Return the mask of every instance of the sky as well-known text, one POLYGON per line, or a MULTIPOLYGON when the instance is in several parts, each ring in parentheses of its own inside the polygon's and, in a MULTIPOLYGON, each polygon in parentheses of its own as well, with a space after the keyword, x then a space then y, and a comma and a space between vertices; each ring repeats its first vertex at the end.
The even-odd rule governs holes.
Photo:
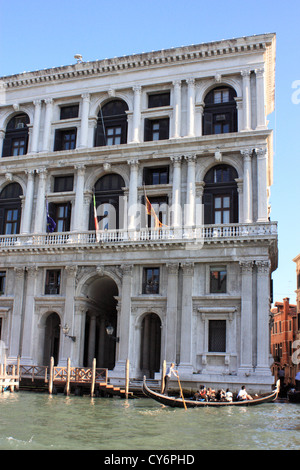
POLYGON ((296 265, 292 260, 300 253, 299 182, 300 152, 298 142, 300 130, 300 0, 250 0, 215 0, 211 2, 202 0, 29 0, 16 0, 12 2, 0 0, 0 77, 20 73, 76 63, 74 54, 82 54, 83 62, 181 46, 264 33, 276 33, 276 96, 275 111, 268 117, 269 125, 274 131, 274 177, 270 200, 272 208, 271 219, 278 222, 279 242, 279 257, 277 270, 273 273, 274 293, 274 302, 289 296, 291 304, 296 302, 296 265))

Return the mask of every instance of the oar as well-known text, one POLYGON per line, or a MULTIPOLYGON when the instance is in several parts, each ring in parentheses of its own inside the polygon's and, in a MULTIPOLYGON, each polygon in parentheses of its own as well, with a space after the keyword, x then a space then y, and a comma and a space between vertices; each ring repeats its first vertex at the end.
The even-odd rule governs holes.
POLYGON ((179 375, 177 375, 178 381, 179 386, 181 395, 185 410, 187 410, 187 408, 184 398, 181 385, 179 378, 179 375))

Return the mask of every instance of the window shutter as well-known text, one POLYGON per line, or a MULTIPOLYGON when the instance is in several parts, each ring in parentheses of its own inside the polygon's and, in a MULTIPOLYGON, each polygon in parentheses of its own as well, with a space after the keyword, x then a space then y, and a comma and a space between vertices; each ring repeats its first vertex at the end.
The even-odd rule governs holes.
POLYGON ((159 125, 160 123, 160 140, 170 139, 169 138, 169 118, 165 118, 167 119, 161 119, 159 125))
POLYGON ((61 134, 60 130, 55 130, 54 147, 54 151, 58 151, 61 150, 62 147, 62 143, 61 134))
POLYGON ((144 141, 148 141, 152 140, 151 133, 151 124, 149 119, 145 119, 144 122, 144 141))
POLYGON ((204 214, 204 224, 207 225, 212 224, 214 223, 213 212, 213 195, 209 193, 205 193, 203 194, 204 214))
POLYGON ((4 208, 0 208, 0 234, 4 234, 4 208))
POLYGON ((213 120, 213 115, 212 113, 204 112, 203 123, 203 135, 209 135, 213 134, 213 126, 212 128, 213 120))
POLYGON ((67 205, 67 216, 65 224, 65 230, 66 232, 70 231, 71 212, 71 206, 72 208, 71 202, 68 202, 67 205))
POLYGON ((2 157, 6 157, 11 156, 12 146, 12 138, 7 136, 4 138, 3 145, 2 157))

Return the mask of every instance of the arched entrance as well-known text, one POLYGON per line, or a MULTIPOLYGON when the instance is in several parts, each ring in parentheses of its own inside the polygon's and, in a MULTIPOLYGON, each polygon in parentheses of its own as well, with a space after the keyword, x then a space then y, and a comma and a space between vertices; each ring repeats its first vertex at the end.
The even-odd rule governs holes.
POLYGON ((114 280, 107 276, 100 277, 102 278, 97 278, 89 285, 88 289, 87 298, 88 298, 85 328, 84 356, 83 360, 84 366, 88 367, 92 365, 93 358, 96 358, 97 367, 112 370, 115 366, 117 338, 117 301, 115 297, 118 296, 118 288, 114 280), (105 329, 109 326, 113 327, 113 333, 110 337, 105 329))
POLYGON ((141 330, 141 336, 140 367, 142 374, 149 378, 154 378, 155 372, 159 372, 160 368, 161 356, 161 321, 158 315, 154 313, 149 313, 145 315, 142 321, 141 330))
POLYGON ((50 365, 50 358, 53 357, 54 359, 54 365, 57 366, 59 359, 59 354, 60 332, 60 318, 58 314, 53 311, 47 318, 45 324, 44 352, 44 358, 43 362, 46 366, 50 365))

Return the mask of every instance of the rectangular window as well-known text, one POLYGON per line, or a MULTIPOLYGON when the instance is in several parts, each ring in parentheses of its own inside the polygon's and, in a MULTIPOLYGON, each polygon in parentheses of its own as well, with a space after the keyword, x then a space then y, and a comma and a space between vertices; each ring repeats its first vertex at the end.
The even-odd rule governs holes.
POLYGON ((229 102, 229 90, 227 89, 215 90, 214 93, 214 104, 217 104, 229 102))
POLYGON ((142 289, 143 294, 159 294, 159 268, 144 268, 143 275, 143 291, 142 289))
POLYGON ((109 145, 119 145, 121 144, 122 132, 122 128, 121 126, 118 126, 114 127, 107 127, 106 130, 106 144, 109 145))
POLYGON ((223 267, 211 267, 210 270, 210 293, 226 293, 227 288, 226 283, 227 285, 227 272, 226 267, 222 266, 223 267))
POLYGON ((170 93, 168 90, 168 92, 153 94, 148 95, 148 107, 151 108, 165 106, 170 106, 170 93))
POLYGON ((209 352, 226 352, 226 320, 209 320, 209 352))
POLYGON ((65 204, 60 204, 56 206, 56 231, 59 232, 65 232, 69 231, 70 227, 70 204, 68 203, 63 203, 65 204))
POLYGON ((230 223, 230 195, 215 195, 214 198, 214 224, 226 224, 230 223))
POLYGON ((16 156, 23 155, 26 153, 26 139, 24 138, 14 138, 16 139, 12 139, 12 156, 16 156))
POLYGON ((5 212, 4 234, 10 235, 17 234, 18 232, 18 225, 19 211, 16 207, 15 209, 7 209, 5 212))
POLYGON ((71 150, 72 150, 76 148, 76 144, 77 128, 72 128, 74 129, 59 130, 58 128, 55 132, 55 138, 54 151, 71 150))
POLYGON ((0 296, 5 294, 6 277, 6 272, 4 271, 0 271, 0 296))
POLYGON ((169 182, 169 167, 159 167, 157 168, 145 168, 144 171, 144 183, 147 185, 151 185, 168 184, 169 182))
POLYGON ((153 120, 147 119, 145 119, 145 133, 144 140, 147 141, 155 141, 169 139, 169 118, 164 118, 160 119, 153 120))
POLYGON ((60 120, 68 119, 77 118, 79 114, 79 106, 78 104, 76 105, 70 105, 61 107, 60 112, 60 120))
POLYGON ((60 291, 61 270, 47 270, 46 272, 45 291, 45 295, 59 295, 60 291))
POLYGON ((62 192, 73 191, 73 187, 74 177, 73 175, 68 175, 66 176, 60 176, 54 177, 54 192, 62 192))

